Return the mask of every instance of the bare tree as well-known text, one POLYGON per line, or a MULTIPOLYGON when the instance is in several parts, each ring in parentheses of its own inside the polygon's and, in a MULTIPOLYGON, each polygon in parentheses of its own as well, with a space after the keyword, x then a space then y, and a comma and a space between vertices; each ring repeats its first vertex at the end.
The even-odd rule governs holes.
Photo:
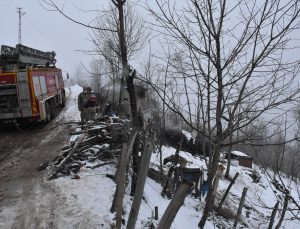
MULTIPOLYGON (((199 223, 199 227, 203 228, 214 201, 212 194, 213 187, 212 182, 216 173, 222 147, 227 146, 225 139, 239 130, 250 125, 268 112, 285 104, 296 100, 299 96, 299 89, 295 82, 295 78, 299 70, 298 61, 285 58, 285 53, 289 51, 292 32, 299 27, 299 1, 282 1, 278 0, 262 1, 244 1, 228 2, 224 0, 190 0, 178 6, 170 1, 166 0, 156 0, 155 9, 148 5, 149 11, 156 20, 153 24, 157 30, 173 43, 173 50, 172 55, 176 58, 180 52, 180 65, 174 63, 169 72, 169 77, 186 91, 186 100, 184 104, 177 104, 169 94, 166 104, 173 104, 168 108, 176 113, 191 127, 207 137, 211 146, 209 153, 208 174, 209 192, 203 215, 199 223), (197 116, 202 118, 201 129, 192 122, 197 116), (192 110, 196 110, 200 113, 195 115, 192 110)), ((162 98, 163 90, 152 83, 156 91, 162 98)), ((272 117, 269 122, 270 126, 277 119, 272 117)), ((249 141, 249 139, 239 139, 239 141, 249 141)))
MULTIPOLYGON (((112 6, 106 11, 105 11, 95 19, 89 22, 85 23, 70 16, 64 11, 64 6, 59 6, 52 0, 39 0, 40 4, 47 10, 53 10, 58 12, 64 16, 69 20, 73 22, 94 30, 98 31, 93 34, 98 34, 99 38, 104 38, 103 48, 100 44, 99 41, 91 39, 98 48, 97 52, 101 50, 101 56, 108 57, 106 50, 108 47, 116 53, 120 63, 121 63, 121 89, 123 90, 126 81, 130 101, 133 121, 136 126, 136 118, 137 114, 136 101, 133 81, 135 77, 135 71, 130 72, 128 61, 129 55, 136 53, 140 50, 148 36, 143 29, 143 22, 134 11, 128 0, 110 0, 112 6), (105 16, 107 15, 111 15, 113 17, 105 16), (93 23, 97 21, 102 23, 93 23)), ((110 63, 114 63, 114 62, 110 56, 110 63)))
MULTIPOLYGON (((95 54, 100 56, 104 58, 107 62, 112 74, 113 88, 117 82, 121 81, 119 103, 121 102, 123 96, 122 91, 124 87, 124 78, 118 77, 121 68, 120 64, 121 64, 122 48, 120 44, 121 35, 120 31, 121 29, 119 17, 119 13, 120 7, 118 7, 118 1, 112 1, 106 10, 99 11, 98 16, 96 22, 97 27, 106 28, 105 30, 94 29, 92 34, 90 34, 90 39, 93 44, 95 48, 95 54), (117 29, 118 33, 114 32, 113 28, 117 29)), ((138 15, 131 2, 130 0, 124 7, 123 19, 124 23, 124 34, 127 56, 128 54, 128 59, 134 58, 142 49, 145 45, 148 37, 148 33, 146 32, 142 18, 138 15)), ((123 52, 125 51, 123 47, 123 52)))
MULTIPOLYGON (((113 1, 108 7, 109 8, 99 12, 97 17, 96 22, 97 27, 107 28, 107 30, 102 30, 94 29, 92 35, 91 33, 91 38, 95 46, 97 52, 106 58, 111 58, 103 52, 103 49, 107 48, 112 50, 117 56, 121 57, 120 37, 113 30, 113 28, 117 28, 118 31, 120 28, 118 9, 113 1)), ((147 43, 148 34, 145 28, 145 24, 142 18, 138 14, 131 1, 127 1, 129 2, 124 6, 124 31, 126 39, 126 43, 128 59, 131 59, 137 56, 147 43)))

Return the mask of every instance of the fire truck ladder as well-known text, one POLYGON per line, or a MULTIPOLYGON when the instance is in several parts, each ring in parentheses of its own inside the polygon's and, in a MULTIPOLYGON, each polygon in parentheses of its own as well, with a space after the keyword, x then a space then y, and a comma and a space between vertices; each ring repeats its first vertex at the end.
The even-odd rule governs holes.
POLYGON ((56 61, 55 56, 56 55, 54 51, 50 52, 45 52, 35 49, 19 44, 15 46, 17 47, 16 48, 4 45, 1 46, 0 65, 6 68, 22 67, 31 66, 45 66, 43 67, 55 66, 56 61))

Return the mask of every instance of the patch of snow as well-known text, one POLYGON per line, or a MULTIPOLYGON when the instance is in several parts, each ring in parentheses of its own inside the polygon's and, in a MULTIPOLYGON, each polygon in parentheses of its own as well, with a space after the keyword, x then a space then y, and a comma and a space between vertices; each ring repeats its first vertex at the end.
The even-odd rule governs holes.
MULTIPOLYGON (((57 228, 110 228, 114 221, 114 214, 110 214, 110 210, 116 185, 111 179, 106 177, 106 174, 114 175, 116 171, 116 166, 107 165, 94 169, 90 169, 86 167, 97 165, 98 161, 92 163, 86 162, 85 166, 80 170, 79 175, 80 179, 73 180, 69 177, 62 177, 55 180, 56 187, 62 194, 66 205, 66 209, 60 209, 57 214, 61 215, 57 223, 57 228)), ((241 195, 244 187, 248 188, 245 206, 242 211, 241 220, 237 228, 245 228, 244 223, 249 228, 268 228, 271 212, 279 197, 280 193, 274 194, 274 188, 270 181, 270 178, 260 170, 258 166, 254 166, 261 177, 260 183, 254 183, 250 175, 253 170, 239 166, 238 164, 232 164, 230 172, 230 177, 234 176, 236 172, 240 173, 225 202, 223 208, 235 215, 237 211, 241 195)), ((144 191, 145 198, 142 202, 139 213, 136 228, 146 228, 147 223, 152 222, 157 225, 171 200, 161 197, 162 186, 151 179, 147 178, 144 191), (158 206, 159 214, 159 220, 155 221, 152 216, 156 205, 158 206)), ((188 195, 185 200, 184 204, 180 209, 171 227, 173 229, 189 228, 196 229, 201 217, 205 204, 204 198, 200 200, 188 195)), ((77 97, 82 88, 77 85, 71 87, 68 93, 69 104, 65 113, 65 118, 68 120, 80 119, 76 104, 77 97)), ((206 229, 221 228, 232 228, 234 219, 226 219, 213 213, 208 219, 205 226, 206 229)), ((188 160, 188 168, 206 168, 204 160, 193 156, 187 152, 180 151, 178 154, 188 160)), ((127 185, 123 205, 125 212, 124 218, 127 222, 132 202, 132 198, 129 194, 131 185, 127 185)), ((287 212, 281 228, 295 229, 300 227, 299 221, 291 220, 293 216, 290 212, 287 212)), ((216 203, 218 203, 225 192, 230 182, 221 177, 217 193, 216 203)), ((299 186, 293 182, 289 182, 288 178, 283 178, 284 182, 291 188, 291 194, 299 204, 300 201, 297 190, 299 186)), ((152 154, 150 166, 158 170, 160 163, 160 154, 157 152, 152 154)), ((162 146, 162 159, 176 153, 176 149, 170 147, 162 146)), ((243 156, 248 156, 240 151, 233 151, 236 155, 243 156)), ((108 146, 106 144, 92 146, 95 149, 108 146)), ((274 225, 279 221, 280 214, 277 214, 274 225)), ((192 136, 187 132, 183 131, 188 139, 192 136)), ((168 171, 169 165, 163 167, 164 172, 168 171)), ((290 202, 290 209, 296 207, 290 202)))
POLYGON ((59 115, 59 119, 61 119, 65 121, 80 121, 80 112, 78 109, 77 104, 77 100, 78 96, 82 91, 82 87, 81 87, 77 84, 73 86, 65 89, 66 93, 66 105, 63 112, 59 115))
MULTIPOLYGON (((56 186, 59 187, 65 198, 66 204, 69 205, 76 203, 77 210, 73 217, 74 221, 68 224, 69 228, 79 228, 75 226, 83 224, 80 228, 110 228, 110 225, 114 216, 110 212, 110 210, 114 192, 115 187, 115 183, 110 179, 106 177, 106 173, 111 173, 112 175, 114 171, 111 166, 104 166, 92 170, 85 168, 81 169, 79 175, 80 179, 70 179, 70 177, 62 177, 55 180, 56 186), (89 220, 92 218, 93 222, 89 222, 89 226, 87 226, 81 221, 77 222, 76 217, 82 220, 84 214, 86 214, 89 220)), ((66 220, 62 220, 61 225, 58 225, 58 228, 66 228, 65 221, 66 220)))
POLYGON ((240 151, 231 151, 231 155, 232 154, 236 156, 243 157, 250 157, 248 155, 240 151))
POLYGON ((76 139, 78 139, 80 135, 72 135, 70 139, 70 143, 72 143, 76 141, 78 140, 76 139))
POLYGON ((183 130, 182 129, 182 133, 186 136, 187 140, 190 140, 192 138, 192 134, 190 132, 183 130))

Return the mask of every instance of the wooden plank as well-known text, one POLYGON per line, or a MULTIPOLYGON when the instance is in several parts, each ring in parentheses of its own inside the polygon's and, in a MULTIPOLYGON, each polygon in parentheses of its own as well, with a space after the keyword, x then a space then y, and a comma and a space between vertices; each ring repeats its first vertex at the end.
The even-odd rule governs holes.
POLYGON ((165 184, 167 180, 167 176, 163 174, 162 176, 161 172, 158 171, 152 168, 149 168, 148 173, 148 177, 152 179, 158 183, 161 183, 159 184, 163 185, 165 184))
POLYGON ((152 152, 153 152, 154 144, 154 140, 152 136, 146 136, 145 144, 144 146, 144 150, 140 166, 143 169, 139 169, 136 187, 133 203, 130 212, 127 227, 127 229, 134 229, 139 211, 141 202, 143 195, 144 188, 148 171, 152 152))
POLYGON ((223 204, 227 196, 228 195, 231 188, 235 182, 235 181, 239 175, 239 173, 237 172, 229 185, 223 197, 218 206, 218 211, 220 211, 223 204))
POLYGON ((79 146, 82 142, 84 138, 86 135, 86 133, 82 134, 81 134, 79 138, 76 142, 71 150, 67 156, 67 157, 62 160, 56 169, 52 172, 48 178, 48 180, 55 178, 57 175, 57 174, 68 161, 71 157, 76 151, 79 146))
POLYGON ((238 222, 241 214, 244 203, 248 188, 245 187, 243 190, 242 196, 240 202, 236 217, 234 223, 234 227, 232 228, 236 228, 238 222))
POLYGON ((117 180, 117 185, 114 199, 113 204, 114 202, 115 204, 115 209, 113 208, 114 204, 113 205, 111 211, 116 211, 116 227, 117 229, 121 229, 122 220, 123 200, 125 191, 126 167, 127 169, 128 159, 128 144, 129 143, 125 142, 122 147, 122 151, 120 159, 119 169, 117 180))
POLYGON ((130 137, 129 142, 124 142, 122 146, 122 151, 120 157, 119 163, 119 167, 117 173, 117 184, 115 194, 112 205, 111 210, 112 213, 116 212, 116 228, 120 229, 121 228, 122 220, 122 212, 123 200, 125 191, 126 179, 126 173, 129 156, 132 150, 133 144, 134 141, 139 130, 135 129, 134 129, 130 137))
POLYGON ((178 211, 184 202, 186 196, 190 188, 190 185, 185 183, 184 183, 180 185, 175 193, 174 197, 170 202, 166 210, 163 215, 157 228, 158 229, 169 229, 178 211))

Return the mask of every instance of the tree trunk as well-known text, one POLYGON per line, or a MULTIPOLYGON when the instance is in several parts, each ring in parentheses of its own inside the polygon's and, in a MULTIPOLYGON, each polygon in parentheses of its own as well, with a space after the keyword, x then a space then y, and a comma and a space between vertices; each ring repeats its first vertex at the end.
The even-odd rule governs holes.
POLYGON ((127 50, 125 32, 124 21, 124 17, 123 6, 126 1, 122 0, 118 0, 119 21, 120 23, 119 37, 121 53, 122 68, 121 91, 120 95, 120 99, 122 99, 123 92, 124 86, 124 79, 126 79, 127 85, 127 90, 129 94, 131 109, 132 114, 133 126, 138 126, 138 123, 136 119, 137 113, 137 108, 136 99, 133 80, 135 76, 135 72, 134 70, 132 74, 129 74, 129 70, 127 54, 127 50))
POLYGON ((231 163, 231 159, 232 143, 232 132, 230 135, 230 144, 229 151, 227 155, 228 159, 227 157, 227 166, 225 176, 225 178, 227 178, 228 180, 229 176, 231 163))
POLYGON ((174 177, 172 187, 172 192, 175 193, 176 189, 177 187, 178 189, 178 176, 179 178, 178 170, 176 169, 178 164, 179 156, 179 152, 182 145, 182 140, 179 144, 178 148, 176 149, 175 156, 175 160, 174 164, 175 168, 174 173, 174 177))
POLYGON ((213 181, 213 192, 212 196, 213 202, 212 200, 212 205, 214 205, 214 201, 215 199, 218 186, 220 177, 221 176, 217 173, 213 181))
POLYGON ((270 221, 268 228, 268 229, 272 229, 273 227, 274 220, 277 212, 278 210, 279 202, 278 200, 274 207, 271 214, 270 221))
MULTIPOLYGON (((160 128, 161 133, 159 149, 159 156, 160 166, 159 171, 160 169, 161 176, 163 176, 163 153, 162 151, 163 143, 165 139, 165 119, 163 116, 163 128, 160 128)), ((163 115, 165 115, 164 113, 163 115)))
MULTIPOLYGON (((159 148, 159 156, 160 166, 159 170, 161 174, 161 178, 163 175, 163 162, 162 155, 163 157, 162 152, 162 147, 163 145, 161 141, 159 148)), ((162 182, 162 177, 161 180, 162 182)))
POLYGON ((227 155, 228 156, 227 161, 227 166, 225 174, 225 178, 229 178, 230 169, 231 163, 231 156, 232 146, 233 136, 232 123, 233 119, 231 111, 229 109, 229 127, 230 131, 229 142, 230 146, 229 147, 229 151, 227 155))
POLYGON ((168 195, 168 191, 167 193, 168 189, 169 183, 171 179, 171 177, 174 171, 175 171, 175 167, 173 166, 171 166, 169 170, 167 175, 167 179, 162 191, 162 195, 164 196, 165 194, 168 195))
POLYGON ((208 174, 208 181, 209 187, 207 196, 207 200, 202 217, 198 225, 200 228, 204 228, 206 220, 208 215, 211 210, 214 203, 213 189, 213 185, 212 183, 213 179, 216 174, 218 166, 218 162, 220 157, 220 145, 223 139, 222 120, 223 108, 222 110, 223 96, 224 98, 223 91, 224 88, 223 83, 223 77, 221 63, 221 51, 220 34, 216 34, 215 40, 216 50, 216 61, 215 66, 216 64, 217 82, 217 93, 216 116, 215 120, 216 124, 216 136, 214 144, 215 144, 214 154, 213 154, 211 163, 209 163, 208 174))
POLYGON ((119 39, 121 56, 120 56, 122 64, 122 73, 120 90, 119 103, 121 103, 123 98, 124 82, 126 78, 127 78, 129 73, 128 69, 128 65, 127 50, 125 33, 124 22, 124 17, 123 6, 126 1, 121 0, 117 0, 117 4, 116 5, 118 9, 119 17, 119 25, 120 27, 118 31, 118 35, 119 39))
POLYGON ((218 166, 218 161, 220 154, 219 150, 214 153, 214 154, 212 162, 212 166, 208 169, 208 176, 207 180, 208 184, 208 190, 206 203, 204 209, 203 214, 199 223, 199 225, 198 223, 199 228, 204 228, 205 224, 206 221, 210 211, 211 211, 214 202, 213 195, 213 184, 212 182, 217 170, 218 166))
POLYGON ((137 104, 135 92, 134 83, 133 81, 135 77, 136 71, 135 73, 135 69, 130 75, 129 73, 127 79, 126 77, 127 86, 127 90, 129 95, 131 108, 132 118, 133 125, 134 127, 138 127, 139 125, 137 114, 137 104))
POLYGON ((139 170, 140 161, 139 156, 140 149, 139 145, 140 145, 141 136, 139 135, 138 134, 134 142, 132 154, 132 169, 131 184, 131 188, 130 195, 133 196, 134 196, 135 192, 136 183, 139 170))
POLYGON ((288 206, 289 197, 290 196, 286 194, 284 201, 284 204, 282 213, 280 219, 275 228, 275 229, 279 229, 282 223, 285 216, 286 211, 288 206))

